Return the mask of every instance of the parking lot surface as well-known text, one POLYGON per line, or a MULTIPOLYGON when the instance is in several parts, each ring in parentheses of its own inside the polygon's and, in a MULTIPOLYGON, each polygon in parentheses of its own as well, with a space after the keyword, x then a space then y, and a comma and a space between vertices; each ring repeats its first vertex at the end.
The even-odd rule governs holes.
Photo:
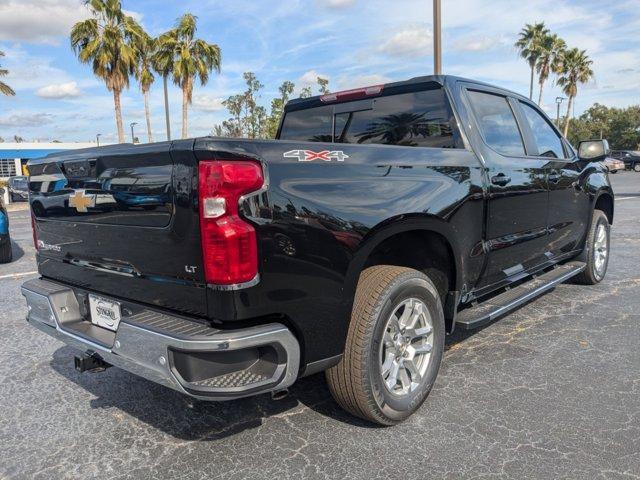
POLYGON ((36 276, 29 212, 22 209, 9 213, 14 244, 14 263, 0 266, 0 478, 107 478, 111 479, 272 478, 530 478, 611 479, 640 478, 640 190, 640 175, 630 172, 611 176, 617 196, 612 239, 612 255, 606 280, 597 286, 560 285, 556 290, 477 332, 458 332, 449 339, 443 366, 433 391, 421 409, 405 423, 391 428, 375 427, 343 413, 328 393, 323 374, 300 380, 284 400, 274 401, 267 395, 227 403, 189 404, 180 394, 114 368, 95 374, 79 374, 73 368, 73 350, 25 323, 25 305, 19 289, 22 282, 36 276))

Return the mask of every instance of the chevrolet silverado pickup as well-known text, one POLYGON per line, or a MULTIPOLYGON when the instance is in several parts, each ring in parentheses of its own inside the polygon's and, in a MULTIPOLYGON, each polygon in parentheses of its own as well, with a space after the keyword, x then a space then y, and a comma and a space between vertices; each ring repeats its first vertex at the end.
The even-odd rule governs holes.
POLYGON ((430 76, 288 102, 275 141, 207 137, 142 145, 117 145, 55 154, 29 162, 29 185, 39 277, 23 284, 30 324, 80 350, 74 361, 79 371, 96 371, 113 365, 201 400, 226 400, 267 392, 280 395, 299 378, 323 371, 337 403, 353 414, 383 426, 399 423, 421 406, 433 385, 442 360, 446 336, 456 328, 469 329, 481 327, 569 279, 582 284, 597 284, 605 277, 609 256, 609 234, 614 212, 614 195, 601 161, 609 153, 603 141, 582 142, 577 153, 538 106, 520 95, 482 83, 450 76, 430 76))

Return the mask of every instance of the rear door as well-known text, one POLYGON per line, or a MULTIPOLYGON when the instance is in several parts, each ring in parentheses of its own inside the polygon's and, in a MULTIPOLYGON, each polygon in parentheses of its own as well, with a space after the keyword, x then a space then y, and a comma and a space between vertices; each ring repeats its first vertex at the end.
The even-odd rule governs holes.
POLYGON ((488 182, 488 201, 484 249, 488 256, 484 273, 476 286, 480 289, 513 280, 546 261, 548 193, 546 177, 548 160, 528 156, 521 127, 522 119, 515 104, 515 99, 500 91, 485 87, 472 86, 466 89, 466 95, 479 135, 479 141, 475 142, 478 153, 484 160, 488 182))
POLYGON ((583 166, 578 162, 574 151, 566 143, 547 117, 532 103, 520 100, 518 104, 524 118, 525 137, 529 137, 529 155, 546 162, 549 191, 549 205, 547 221, 549 249, 555 259, 576 250, 586 232, 590 218, 590 201, 588 193, 581 189, 579 181, 583 166))

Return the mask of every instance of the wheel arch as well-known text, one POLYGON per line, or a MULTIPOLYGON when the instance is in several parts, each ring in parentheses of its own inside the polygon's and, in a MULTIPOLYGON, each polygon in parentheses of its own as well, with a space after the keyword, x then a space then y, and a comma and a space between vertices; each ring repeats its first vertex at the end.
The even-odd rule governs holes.
POLYGON ((607 217, 610 225, 614 224, 613 223, 614 217, 614 200, 613 193, 608 190, 603 189, 598 192, 595 198, 593 206, 593 209, 597 209, 603 211, 607 217))

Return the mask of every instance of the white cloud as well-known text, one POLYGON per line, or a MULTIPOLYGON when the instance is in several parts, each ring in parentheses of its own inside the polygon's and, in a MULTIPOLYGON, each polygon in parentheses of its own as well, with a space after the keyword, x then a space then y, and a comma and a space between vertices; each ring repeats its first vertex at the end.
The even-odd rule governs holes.
POLYGON ((195 94, 193 98, 192 104, 194 109, 201 111, 208 112, 214 112, 223 110, 226 108, 223 104, 224 99, 219 97, 214 97, 204 94, 195 94))
POLYGON ((313 69, 304 73, 299 79, 299 83, 305 86, 316 85, 318 77, 319 78, 327 79, 331 78, 328 75, 322 74, 313 69))
POLYGON ((46 113, 18 113, 0 117, 0 126, 9 127, 38 127, 52 122, 53 115, 46 113))
POLYGON ((489 50, 500 45, 504 45, 508 43, 505 38, 492 36, 472 36, 470 37, 466 37, 459 40, 454 43, 454 48, 464 51, 479 52, 489 50))
POLYGON ((424 26, 415 25, 400 31, 394 35, 380 46, 379 50, 384 53, 393 56, 417 57, 426 55, 431 53, 433 38, 432 32, 424 26))
POLYGON ((65 83, 48 85, 37 90, 36 95, 43 98, 54 99, 58 99, 78 97, 82 95, 82 93, 78 87, 77 82, 74 81, 65 83))
POLYGON ((5 0, 0 3, 0 40, 23 41, 34 43, 57 44, 68 35, 72 25, 88 16, 88 11, 80 0, 5 0))
POLYGON ((320 6, 330 8, 344 8, 349 7, 355 4, 357 0, 318 0, 317 2, 320 6))
POLYGON ((391 81, 388 77, 378 74, 363 74, 365 75, 348 76, 340 77, 337 82, 338 89, 344 90, 388 83, 391 81))

